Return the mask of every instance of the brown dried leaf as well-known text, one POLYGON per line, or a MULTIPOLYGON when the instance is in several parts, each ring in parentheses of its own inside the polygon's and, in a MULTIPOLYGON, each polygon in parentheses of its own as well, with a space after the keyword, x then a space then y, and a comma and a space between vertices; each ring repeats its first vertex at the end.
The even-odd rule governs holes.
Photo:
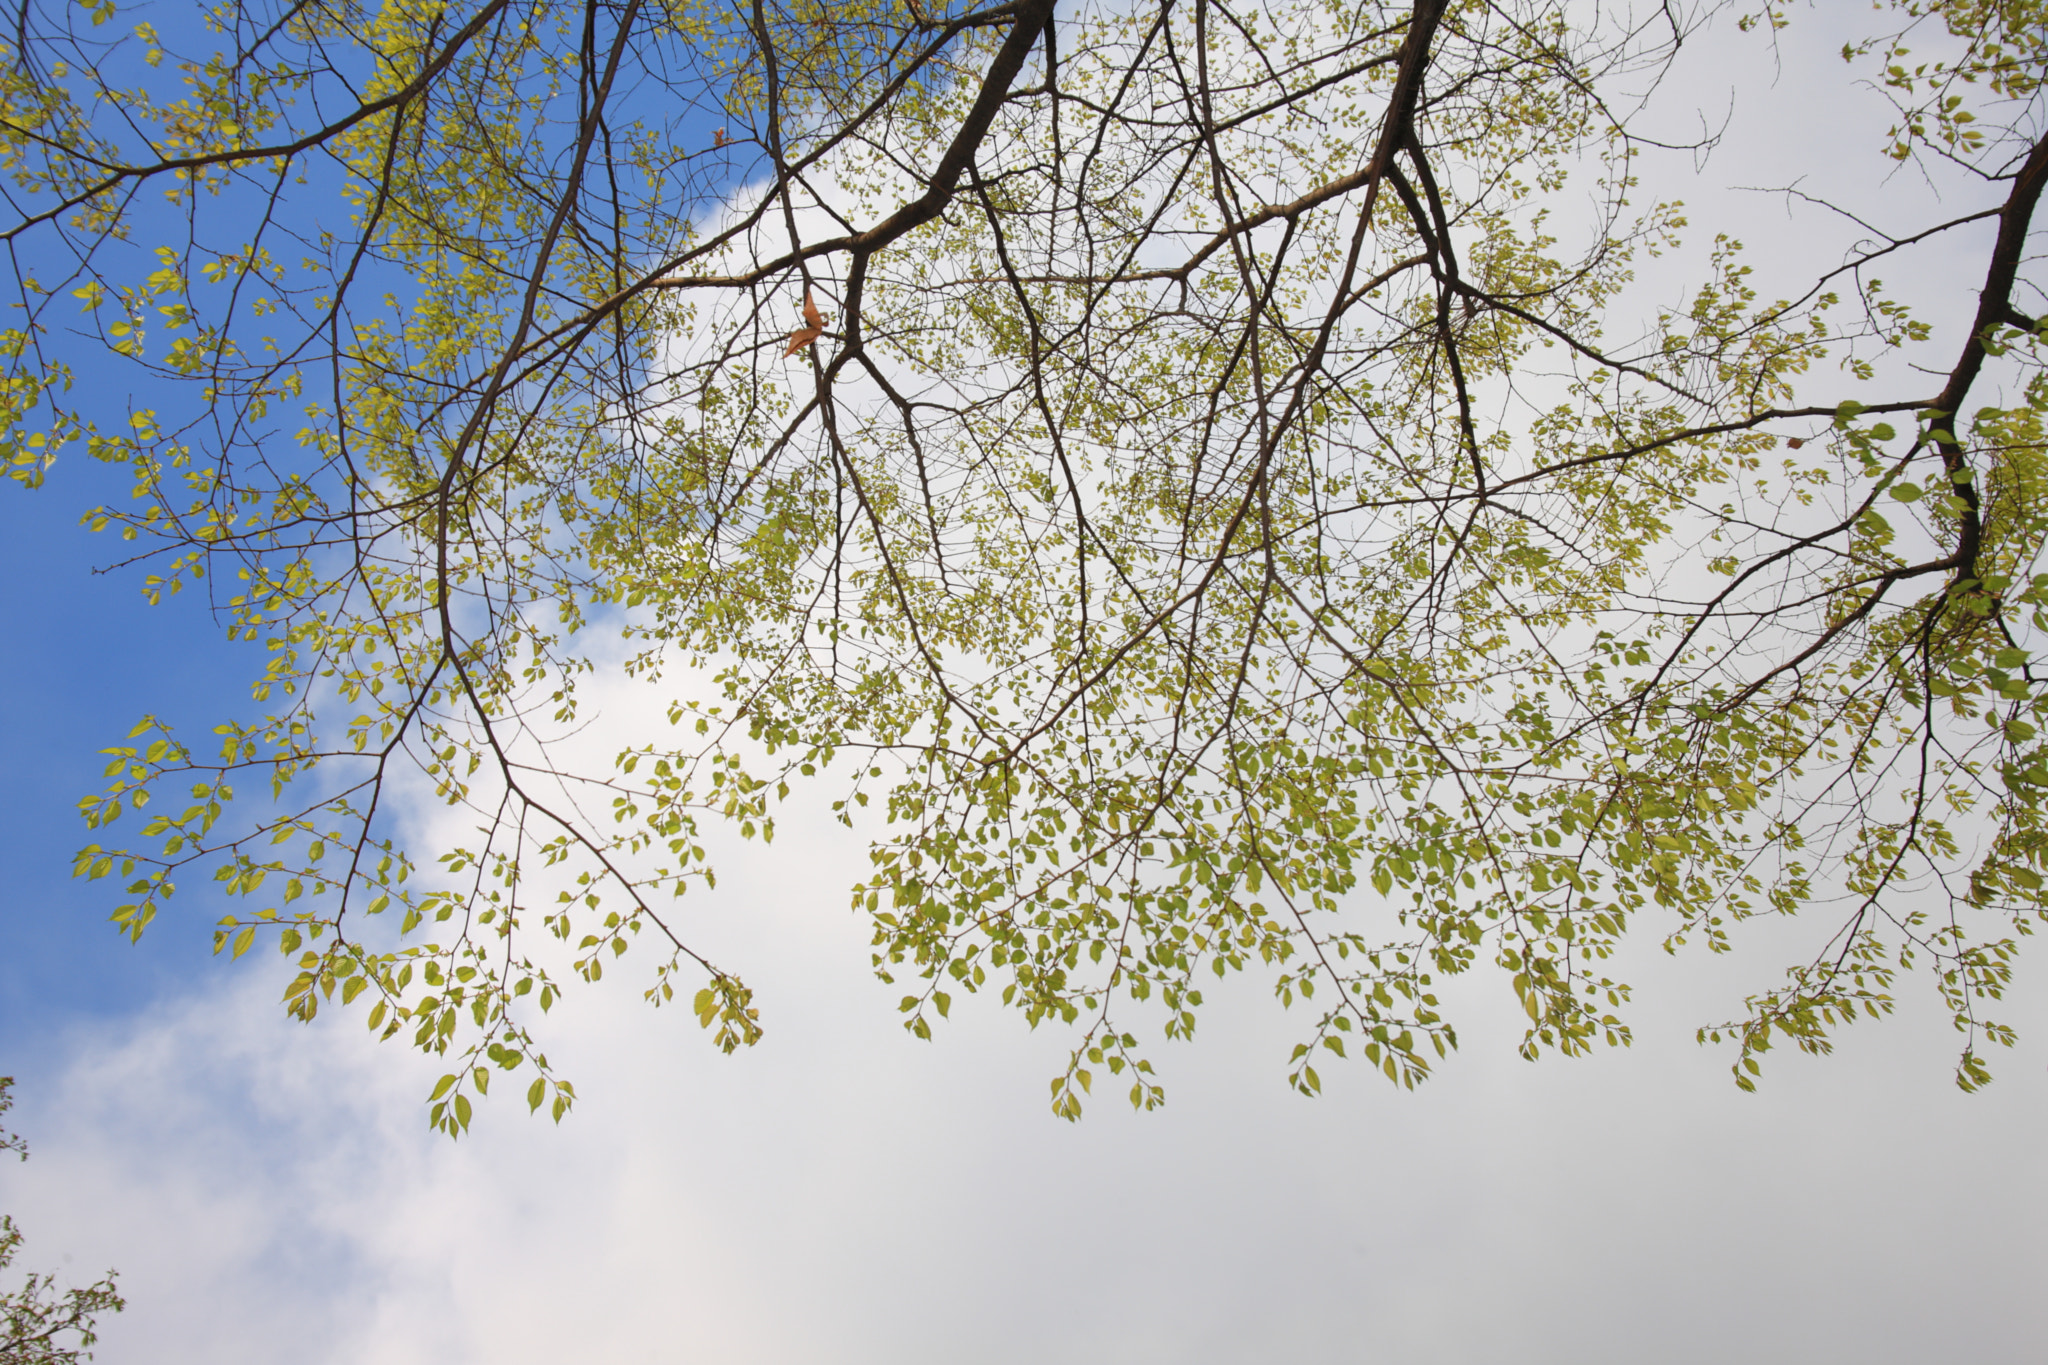
POLYGON ((793 356, 806 347, 811 345, 823 334, 825 318, 814 302, 811 291, 807 286, 803 307, 803 315, 806 325, 791 334, 783 358, 793 356))

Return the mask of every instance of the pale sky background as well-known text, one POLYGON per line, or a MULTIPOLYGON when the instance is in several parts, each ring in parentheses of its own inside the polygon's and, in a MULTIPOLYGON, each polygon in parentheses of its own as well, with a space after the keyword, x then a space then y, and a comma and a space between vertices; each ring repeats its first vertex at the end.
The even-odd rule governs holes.
MULTIPOLYGON (((718 1056, 684 1011, 648 1012, 629 978, 569 994, 548 1049, 584 1097, 559 1129, 501 1093, 460 1145, 428 1133, 421 1101, 439 1065, 364 1035, 358 1014, 292 1025, 275 1004, 284 979, 273 955, 213 963, 200 917, 167 919, 132 949, 100 922, 106 908, 66 879, 68 852, 85 838, 69 803, 95 782, 90 756, 148 705, 208 716, 207 688, 237 687, 246 659, 187 639, 197 617, 141 610, 125 585, 83 577, 98 548, 69 523, 114 484, 72 462, 41 493, 0 498, 10 705, 0 717, 7 778, 0 864, 0 1073, 14 1073, 32 1162, 0 1165, 0 1203, 29 1234, 22 1264, 84 1281, 118 1265, 130 1310, 105 1324, 101 1365, 701 1362, 742 1365, 986 1362, 1807 1362, 2037 1362, 2048 1334, 2048 999, 2032 961, 2005 1015, 2024 1035, 1983 1095, 1952 1088, 1955 1036, 1913 982, 1899 1018, 1850 1029, 1834 1059, 1777 1058, 1759 1096, 1733 1089, 1726 1051, 1694 1046, 1693 1026, 1731 1013, 1826 925, 1765 926, 1731 959, 1665 958, 1646 940, 1620 973, 1638 986, 1635 1048, 1574 1062, 1518 1060, 1518 1006, 1483 972, 1445 991, 1465 1044, 1421 1092, 1397 1092, 1363 1066, 1323 1068, 1327 1094, 1311 1103, 1283 1084, 1291 1025, 1252 978, 1213 991, 1195 1043, 1155 1046, 1169 1105, 1135 1116, 1106 1096, 1074 1127, 1050 1118, 1045 1099, 1069 1040, 967 999, 929 1045, 904 1034, 844 891, 865 865, 858 839, 816 816, 787 818, 772 851, 724 859, 718 892, 690 903, 696 928, 756 986, 769 1034, 752 1052, 718 1056)), ((1873 214, 1915 187, 1876 188, 1870 108, 1842 81, 1838 34, 1802 11, 1775 91, 1735 107, 1728 145, 1687 185, 1696 242, 1733 221, 1769 265, 1840 241, 1739 184, 1852 190, 1873 214)), ((1677 79, 1717 112, 1755 40, 1700 45, 1677 79)), ((1943 277, 1943 246, 1886 278, 1943 277)), ((612 705, 608 727, 626 731, 651 698, 612 705)))

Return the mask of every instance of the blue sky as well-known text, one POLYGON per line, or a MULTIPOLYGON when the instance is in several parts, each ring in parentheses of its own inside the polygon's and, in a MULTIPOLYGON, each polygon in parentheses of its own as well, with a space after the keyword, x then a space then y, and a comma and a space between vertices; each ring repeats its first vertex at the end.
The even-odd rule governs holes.
MULTIPOLYGON (((2000 1080, 1974 1098, 1950 1085, 1955 1036, 1916 993, 1896 1020, 1850 1029, 1835 1059, 1779 1058, 1761 1095, 1736 1093, 1723 1052, 1694 1046, 1691 1029, 1771 980, 1806 926, 1762 926, 1735 958, 1665 957, 1647 943, 1622 969, 1640 988, 1636 1047, 1578 1062, 1518 1060, 1516 1004, 1491 980, 1453 986, 1466 1045, 1421 1093, 1399 1093, 1361 1068, 1334 1068, 1313 1103, 1283 1085, 1290 1025, 1249 981, 1220 988, 1194 1042, 1159 1051, 1168 1107, 1139 1117, 1102 1103, 1078 1126, 1050 1119, 1044 1099, 1067 1042, 995 1010, 966 1008, 927 1045, 903 1034, 844 893, 863 865, 860 844, 818 811, 791 815, 770 857, 727 861, 718 893, 691 910, 758 987, 770 1033, 754 1051, 719 1057, 681 1012, 649 1013, 633 989, 571 993, 550 1050, 585 1097, 559 1129, 494 1100, 460 1145, 427 1133, 421 1101, 438 1067, 340 1017, 301 1028, 282 1017, 276 958, 212 959, 204 895, 193 895, 131 947, 107 926, 105 893, 69 878, 69 854, 87 838, 73 802, 100 781, 97 756, 147 710, 203 728, 242 704, 251 653, 223 642, 196 600, 145 607, 130 582, 90 574, 111 547, 77 526, 81 511, 126 492, 123 474, 69 458, 39 491, 0 490, 1 637, 10 698, 0 742, 0 1073, 14 1073, 33 1162, 0 1166, 0 1203, 29 1233, 23 1263, 82 1280, 119 1265, 132 1308, 108 1325, 101 1365, 290 1360, 355 1365, 645 1361, 804 1365, 820 1362, 1520 1362, 2034 1361, 2047 1334, 2048 1002, 2023 962, 2019 1050, 1995 1058, 2000 1080)), ((1784 87, 1765 107, 1738 110, 1729 148, 1686 193, 1719 214, 1737 183, 1772 183, 1785 127, 1821 136, 1835 107, 1784 87)), ((596 686, 623 729, 663 700, 596 686)), ((1793 30, 1790 71, 1832 45, 1793 30)), ((1749 199, 1751 231, 1792 235, 1749 199)))
MULTIPOLYGON (((98 749, 121 742, 130 726, 148 710, 193 721, 234 714, 251 655, 228 644, 210 624, 200 601, 178 601, 153 609, 142 600, 132 579, 92 573, 120 543, 81 527, 81 514, 101 502, 126 500, 126 473, 73 455, 36 491, 8 486, 0 511, 0 571, 14 587, 0 602, 0 628, 10 706, 0 724, 6 779, 0 802, 0 908, 0 1038, 46 1037, 86 1018, 126 1014, 171 993, 202 987, 213 972, 206 936, 191 932, 197 902, 141 947, 131 947, 108 926, 105 888, 72 881, 69 856, 89 840, 74 803, 104 783, 98 749)), ((10 1061, 26 1080, 33 1068, 10 1061)))

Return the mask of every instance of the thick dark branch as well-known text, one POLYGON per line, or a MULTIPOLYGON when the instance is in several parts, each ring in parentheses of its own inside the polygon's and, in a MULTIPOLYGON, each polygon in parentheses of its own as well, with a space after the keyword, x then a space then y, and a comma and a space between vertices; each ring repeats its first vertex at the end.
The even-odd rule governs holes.
POLYGON ((2036 143, 2014 180, 2013 188, 2000 214, 2000 227, 1970 335, 1945 387, 1932 406, 1939 415, 1935 420, 1947 423, 1948 439, 1935 441, 1948 479, 1963 507, 1955 555, 1957 588, 1977 578, 1982 538, 1981 497, 1956 429, 1971 388, 1982 369, 1989 332, 2001 325, 2033 325, 2014 307, 2011 297, 2036 206, 2048 181, 2048 137, 2036 143))

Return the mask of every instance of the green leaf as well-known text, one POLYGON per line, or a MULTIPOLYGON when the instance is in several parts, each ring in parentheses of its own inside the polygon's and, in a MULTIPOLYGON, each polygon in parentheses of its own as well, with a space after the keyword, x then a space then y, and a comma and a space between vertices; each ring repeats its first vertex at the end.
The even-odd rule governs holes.
MULTIPOLYGON (((2018 673, 2048 629, 2048 360, 2016 314, 2048 286, 2039 256, 1946 230, 1959 214, 2025 216, 2037 178, 1984 179, 1965 210, 1895 164, 2024 167, 2040 139, 2038 0, 1835 16, 1848 60, 1733 45, 1718 67, 1744 107, 1782 76, 1841 127, 1779 140, 1788 175, 1884 202, 1890 241, 1944 240, 1939 256, 1872 251, 1855 221, 1794 202, 1795 235, 1742 246, 1730 204, 1657 202, 1661 130, 1716 116, 1674 29, 1591 4, 1332 10, 1281 0, 1253 26, 1183 7, 1015 5, 934 15, 916 6, 584 6, 160 7, 164 34, 87 0, 92 25, 16 24, 0 121, 12 314, 0 327, 0 470, 27 489, 77 455, 111 467, 117 495, 85 515, 111 574, 152 602, 205 601, 144 631, 110 617, 77 625, 144 685, 184 632, 225 628, 252 664, 193 746, 151 715, 102 752, 74 870, 136 938, 188 879, 263 903, 209 927, 236 959, 274 923, 294 1018, 376 987, 370 1022, 473 1078, 435 1091, 429 1122, 457 1134, 491 1075, 531 1053, 558 1121, 575 1093, 537 1052, 561 988, 537 966, 564 953, 592 991, 632 945, 657 1005, 682 990, 711 1044, 728 1053, 762 1036, 754 998, 720 959, 710 823, 750 873, 785 801, 827 803, 871 854, 849 896, 913 1035, 971 997, 1077 1036, 1073 1064, 1150 1076, 1139 1020, 1192 1039, 1205 978, 1244 973, 1279 1006, 1336 1004, 1282 1075, 1315 1094, 1314 1054, 1354 1054, 1405 1087, 1457 1041, 1442 977, 1491 974, 1525 1005, 1525 1055, 1626 1044, 1625 937, 1770 954, 1791 970, 1712 1031, 1749 1061, 1775 1039, 1815 1052, 1918 972, 1963 1032, 1969 1086, 2033 896, 2022 871, 2048 862, 2048 758, 2032 749, 2048 698, 2018 673), (781 166, 776 236, 749 230, 762 158, 781 166), (1907 305, 1983 293, 1991 324, 1907 305), (1796 952, 1754 922, 1821 916, 1796 952), (1918 17, 1942 51, 1908 57, 1895 30, 1918 17), (1930 505, 1891 523, 1863 501, 1930 505)), ((1077 1119, 1089 1072, 1053 1086, 1055 1113, 1077 1119)))

